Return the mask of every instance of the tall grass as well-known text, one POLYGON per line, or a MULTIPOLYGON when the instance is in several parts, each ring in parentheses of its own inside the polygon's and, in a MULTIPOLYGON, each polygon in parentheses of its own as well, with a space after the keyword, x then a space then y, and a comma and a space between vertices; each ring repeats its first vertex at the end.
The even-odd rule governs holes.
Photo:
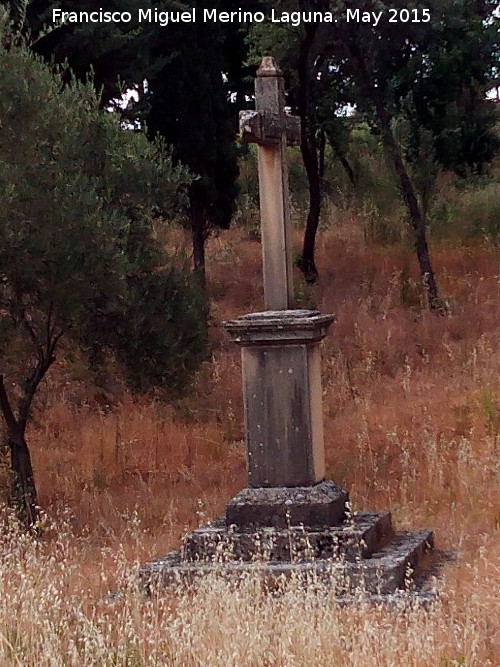
POLYGON ((235 591, 220 581, 207 580, 196 592, 160 592, 149 600, 137 589, 137 566, 177 546, 183 533, 222 512, 226 501, 245 484, 239 352, 226 341, 220 321, 262 308, 259 245, 237 229, 211 242, 208 255, 213 299, 212 362, 206 364, 191 395, 172 407, 120 393, 95 403, 83 382, 74 389, 68 368, 61 364, 48 386, 29 433, 41 503, 48 513, 45 534, 37 542, 18 531, 6 512, 2 516, 0 548, 0 665, 249 665, 416 665, 497 665, 500 653, 498 583, 500 556, 499 464, 500 430, 500 277, 497 248, 484 243, 461 249, 440 245, 434 254, 439 284, 450 305, 451 317, 435 317, 419 308, 418 272, 407 250, 395 246, 378 249, 366 244, 362 232, 348 218, 319 238, 320 285, 297 296, 337 316, 323 349, 324 413, 328 476, 349 489, 355 509, 390 509, 399 528, 435 529, 438 549, 455 552, 457 557, 442 568, 437 605, 427 610, 402 602, 399 609, 372 608, 363 604, 339 608, 327 590, 289 588, 279 597, 265 597, 250 579, 235 591))
MULTIPOLYGON (((217 578, 208 578, 192 593, 170 592, 146 598, 137 587, 136 562, 126 555, 118 540, 112 547, 93 548, 89 539, 75 535, 64 521, 53 527, 57 533, 52 542, 36 543, 12 528, 4 530, 2 556, 0 560, 0 659, 2 665, 44 666, 63 665, 87 666, 192 665, 252 666, 257 665, 350 665, 355 666, 390 665, 495 665, 496 604, 495 585, 498 572, 485 549, 458 578, 449 573, 443 585, 445 592, 429 610, 402 598, 393 608, 374 607, 364 602, 340 608, 328 589, 313 585, 306 590, 291 583, 277 596, 266 596, 250 577, 235 589, 217 578), (106 593, 110 586, 118 591, 113 596, 106 593)), ((121 538, 131 545, 140 543, 144 530, 132 520, 127 534, 121 538)))

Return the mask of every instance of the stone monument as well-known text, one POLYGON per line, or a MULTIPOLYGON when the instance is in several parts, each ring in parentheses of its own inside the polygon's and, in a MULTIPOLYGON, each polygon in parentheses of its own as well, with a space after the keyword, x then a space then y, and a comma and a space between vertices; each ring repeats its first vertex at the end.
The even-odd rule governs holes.
POLYGON ((248 486, 227 503, 225 515, 187 535, 180 548, 142 567, 141 577, 145 585, 193 582, 197 577, 213 572, 233 578, 250 571, 268 581, 291 574, 307 578, 312 574, 329 583, 340 596, 361 588, 372 594, 393 593, 407 584, 426 551, 432 548, 433 536, 430 531, 395 532, 388 511, 348 513, 348 493, 325 478, 322 403, 320 344, 334 318, 316 311, 294 310, 289 219, 289 205, 286 146, 300 144, 300 120, 285 114, 284 79, 274 60, 266 56, 258 70, 255 87, 256 110, 240 112, 240 126, 242 141, 257 143, 262 240, 265 312, 244 315, 224 324, 231 338, 241 348, 248 486))

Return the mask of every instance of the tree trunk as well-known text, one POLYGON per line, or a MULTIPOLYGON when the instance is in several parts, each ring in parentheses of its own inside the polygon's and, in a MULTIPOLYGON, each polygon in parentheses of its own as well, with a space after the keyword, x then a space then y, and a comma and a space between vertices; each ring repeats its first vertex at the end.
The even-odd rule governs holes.
POLYGON ((352 186, 355 188, 357 187, 357 181, 356 176, 352 167, 349 161, 345 152, 341 148, 338 143, 335 139, 333 132, 329 132, 328 135, 328 139, 331 146, 337 158, 340 162, 352 186))
POLYGON ((427 296, 429 308, 434 311, 441 313, 443 309, 439 296, 427 244, 425 219, 421 211, 411 180, 407 171, 399 148, 391 128, 391 117, 385 105, 379 89, 373 82, 367 70, 364 58, 354 40, 347 45, 352 57, 356 60, 361 76, 366 94, 368 94, 374 105, 379 122, 384 146, 392 161, 399 181, 402 194, 409 214, 417 257, 419 264, 422 281, 427 296))
POLYGON ((315 283, 318 277, 318 273, 315 261, 315 245, 321 210, 321 181, 319 173, 319 167, 315 147, 312 151, 306 138, 302 143, 302 155, 308 179, 309 197, 309 209, 306 223, 302 253, 299 262, 299 267, 304 275, 306 282, 311 283, 315 283))
POLYGON ((206 214, 204 206, 197 197, 192 195, 191 197, 190 214, 192 239, 194 271, 203 294, 206 292, 205 250, 206 230, 206 214))
POLYGON ((37 503, 37 494, 29 450, 25 438, 25 422, 21 424, 14 414, 4 384, 4 378, 0 374, 0 409, 7 427, 7 443, 10 451, 11 463, 11 497, 12 503, 16 510, 18 517, 23 524, 30 528, 35 526, 39 518, 39 511, 37 503))
POLYGON ((409 213, 413 234, 416 253, 419 264, 422 281, 426 292, 429 308, 437 312, 442 308, 438 292, 427 243, 425 219, 422 213, 410 178, 390 126, 390 120, 385 108, 377 109, 381 126, 383 141, 392 159, 406 206, 409 213))
POLYGON ((209 314, 209 305, 206 287, 205 250, 205 243, 208 235, 207 226, 207 215, 205 206, 200 199, 195 194, 191 193, 191 198, 190 214, 192 241, 194 276, 200 291, 201 303, 201 310, 205 328, 207 331, 209 314))
POLYGON ((321 209, 321 181, 318 149, 313 118, 311 118, 309 71, 309 63, 310 51, 314 38, 314 31, 309 31, 301 45, 301 49, 298 67, 299 82, 298 99, 298 111, 301 122, 301 151, 308 180, 309 198, 309 209, 307 218, 302 253, 298 265, 308 283, 315 283, 318 277, 318 273, 315 261, 315 245, 321 209))
POLYGON ((411 223, 414 235, 415 248, 419 264, 422 281, 427 294, 429 309, 437 311, 441 309, 441 303, 438 296, 438 292, 427 243, 425 219, 421 212, 412 184, 400 155, 394 158, 395 168, 399 178, 402 192, 410 215, 411 223))
POLYGON ((16 428, 13 433, 9 428, 8 439, 8 444, 10 449, 11 463, 11 493, 12 503, 16 510, 18 516, 22 523, 28 527, 36 526, 39 519, 39 511, 37 499, 37 494, 30 454, 23 432, 20 428, 16 428))
POLYGON ((325 161, 326 139, 326 135, 325 131, 321 128, 319 135, 318 163, 319 171, 319 177, 323 182, 325 175, 325 161))

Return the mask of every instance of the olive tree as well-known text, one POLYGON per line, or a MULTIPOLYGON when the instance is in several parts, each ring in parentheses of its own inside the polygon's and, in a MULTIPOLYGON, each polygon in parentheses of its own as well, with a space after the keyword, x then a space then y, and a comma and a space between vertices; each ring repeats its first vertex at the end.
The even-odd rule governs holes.
POLYGON ((37 390, 55 360, 62 343, 79 347, 94 363, 108 353, 120 363, 132 386, 143 390, 151 386, 181 389, 203 356, 205 337, 200 298, 187 273, 176 267, 156 239, 155 230, 169 218, 191 180, 183 166, 175 166, 161 145, 149 142, 143 134, 123 130, 115 115, 101 110, 92 84, 62 85, 61 77, 20 45, 13 44, 0 29, 0 410, 5 424, 12 471, 12 498, 21 518, 30 526, 36 523, 38 515, 35 480, 25 435, 37 390))

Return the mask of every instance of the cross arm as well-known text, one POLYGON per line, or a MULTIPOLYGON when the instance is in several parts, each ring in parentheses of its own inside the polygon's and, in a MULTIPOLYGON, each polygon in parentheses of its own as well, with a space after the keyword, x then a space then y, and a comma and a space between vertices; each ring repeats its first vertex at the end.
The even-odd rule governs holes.
POLYGON ((301 136, 300 117, 293 116, 262 111, 247 111, 240 111, 240 129, 241 141, 244 143, 256 143, 260 145, 275 145, 280 143, 282 134, 285 134, 287 145, 295 146, 300 144, 301 136))

